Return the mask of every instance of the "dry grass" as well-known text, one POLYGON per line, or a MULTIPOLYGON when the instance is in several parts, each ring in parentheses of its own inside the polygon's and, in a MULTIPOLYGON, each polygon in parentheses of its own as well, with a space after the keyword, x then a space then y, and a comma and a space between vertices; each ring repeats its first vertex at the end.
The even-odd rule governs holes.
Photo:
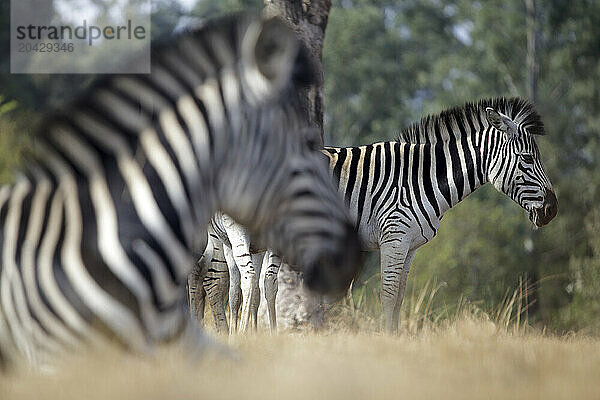
POLYGON ((238 361, 210 356, 195 364, 175 349, 164 350, 153 359, 143 359, 110 352, 89 360, 76 360, 62 372, 52 376, 25 374, 3 378, 0 384, 0 398, 7 399, 203 399, 272 399, 281 398, 300 399, 427 398, 462 399, 506 399, 523 398, 552 399, 557 398, 598 399, 600 392, 600 341, 580 337, 559 338, 530 334, 498 333, 495 324, 483 320, 464 319, 442 330, 417 336, 403 335, 396 337, 364 333, 357 334, 265 335, 252 335, 236 339, 232 344, 242 358, 238 361))
POLYGON ((337 399, 394 398, 459 399, 572 399, 599 399, 600 392, 600 340, 576 335, 558 337, 541 334, 528 327, 521 287, 511 294, 494 310, 484 313, 475 306, 462 302, 451 310, 431 310, 432 299, 440 285, 430 284, 421 291, 408 297, 404 313, 403 334, 392 337, 373 332, 374 318, 363 315, 365 310, 349 299, 335 311, 334 326, 327 331, 314 334, 282 334, 274 336, 259 333, 230 340, 230 345, 239 356, 239 361, 209 353, 195 363, 175 347, 161 350, 153 359, 141 358, 112 351, 71 361, 59 374, 41 376, 29 372, 0 377, 0 399, 145 399, 337 399))

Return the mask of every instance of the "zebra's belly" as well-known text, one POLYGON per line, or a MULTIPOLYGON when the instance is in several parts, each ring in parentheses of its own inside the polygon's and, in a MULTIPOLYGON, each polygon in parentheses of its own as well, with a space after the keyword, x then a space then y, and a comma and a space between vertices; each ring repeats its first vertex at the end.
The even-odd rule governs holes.
POLYGON ((418 235, 411 239, 410 248, 411 250, 415 250, 420 247, 422 246, 431 240, 431 238, 424 237, 423 235, 418 235))
POLYGON ((374 251, 380 248, 378 236, 375 227, 361 225, 358 229, 359 233, 359 237, 361 242, 361 246, 362 250, 367 251, 374 251))
POLYGON ((427 243, 436 235, 439 224, 439 220, 434 221, 434 230, 420 221, 409 218, 405 218, 411 211, 400 206, 401 212, 397 209, 393 212, 380 216, 376 223, 368 223, 362 222, 359 227, 359 234, 361 241, 362 250, 369 251, 374 251, 380 249, 380 245, 382 238, 382 232, 386 232, 384 236, 392 237, 401 241, 408 241, 411 250, 414 250, 427 243))

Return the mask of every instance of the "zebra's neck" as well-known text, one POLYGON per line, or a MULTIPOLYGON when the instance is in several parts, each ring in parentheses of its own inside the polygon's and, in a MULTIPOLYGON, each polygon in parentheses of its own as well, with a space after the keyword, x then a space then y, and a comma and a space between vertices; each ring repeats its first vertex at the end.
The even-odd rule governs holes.
POLYGON ((422 140, 422 143, 411 143, 407 141, 380 142, 365 146, 341 148, 327 146, 323 152, 329 157, 331 173, 339 186, 339 190, 360 226, 365 226, 375 219, 377 215, 390 209, 392 203, 401 202, 412 208, 416 216, 433 231, 437 231, 437 225, 442 215, 479 187, 488 182, 487 171, 490 149, 497 140, 478 116, 473 114, 459 121, 455 119, 447 123, 443 120, 430 125, 433 130, 444 131, 439 140, 422 140))
POLYGON ((415 146, 425 147, 423 151, 430 147, 432 155, 431 176, 431 189, 434 193, 439 209, 436 213, 440 218, 447 211, 456 205, 479 187, 488 182, 487 168, 491 144, 498 142, 491 131, 481 122, 481 118, 472 115, 471 118, 466 118, 452 123, 440 121, 440 125, 445 125, 435 129, 444 129, 448 134, 448 139, 439 142, 428 144, 419 144, 415 146))

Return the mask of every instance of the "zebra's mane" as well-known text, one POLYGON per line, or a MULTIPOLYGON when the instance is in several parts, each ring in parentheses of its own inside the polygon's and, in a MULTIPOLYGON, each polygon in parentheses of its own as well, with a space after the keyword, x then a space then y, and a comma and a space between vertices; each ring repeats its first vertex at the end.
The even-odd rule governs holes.
MULTIPOLYGON (((540 115, 536 112, 532 103, 522 98, 500 98, 484 99, 474 102, 470 102, 461 107, 455 107, 444 111, 436 115, 429 115, 401 131, 397 138, 397 142, 418 144, 427 143, 435 143, 441 140, 446 141, 461 134, 460 129, 452 129, 453 132, 449 132, 447 126, 456 127, 458 122, 462 122, 463 126, 469 127, 469 121, 479 121, 488 125, 485 111, 488 106, 508 116, 516 123, 524 126, 529 133, 535 135, 546 135, 540 115)), ((474 123, 476 127, 480 123, 474 123)))

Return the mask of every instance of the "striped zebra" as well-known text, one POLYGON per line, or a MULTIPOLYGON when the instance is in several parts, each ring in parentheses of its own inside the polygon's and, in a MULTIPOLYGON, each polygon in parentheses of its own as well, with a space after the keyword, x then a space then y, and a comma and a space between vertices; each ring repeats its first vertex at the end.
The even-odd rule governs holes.
POLYGON ((508 196, 529 213, 530 220, 539 227, 549 223, 557 213, 558 203, 550 181, 543 167, 535 136, 545 134, 541 119, 530 102, 517 98, 495 98, 472 103, 445 111, 438 115, 426 117, 401 132, 396 142, 377 143, 366 146, 343 148, 330 147, 326 149, 332 174, 357 224, 364 249, 381 249, 381 298, 386 331, 395 332, 398 327, 398 319, 410 267, 417 249, 435 236, 444 213, 488 181, 498 190, 508 196))
MULTIPOLYGON (((210 305, 217 332, 224 333, 228 331, 232 333, 238 332, 238 321, 240 332, 246 332, 251 327, 256 329, 258 310, 260 299, 259 279, 263 263, 266 269, 263 277, 264 285, 264 294, 267 299, 267 304, 274 304, 277 291, 277 273, 282 259, 271 251, 251 247, 249 234, 246 229, 224 213, 216 212, 208 229, 211 242, 210 250, 206 251, 190 277, 190 307, 193 316, 202 324, 204 313, 204 303, 207 299, 210 305), (225 308, 228 292, 230 324, 227 323, 225 308), (198 272, 204 269, 204 273, 198 272)), ((270 327, 273 331, 276 327, 275 308, 269 310, 270 327)))
POLYGON ((200 347, 204 341, 194 333, 185 309, 185 284, 193 264, 208 242, 205 229, 216 209, 222 209, 248 227, 253 235, 297 262, 312 279, 307 284, 319 292, 340 291, 349 284, 357 269, 360 254, 352 246, 359 240, 350 218, 327 176, 326 166, 311 146, 319 132, 306 128, 306 117, 298 104, 295 85, 311 79, 294 36, 280 20, 238 15, 217 20, 153 49, 151 75, 117 75, 102 79, 71 105, 59 110, 42 124, 34 151, 13 185, 0 188, 0 361, 26 360, 33 366, 45 365, 65 351, 115 341, 130 350, 147 354, 157 342, 178 338, 200 347))
POLYGON ((208 243, 204 252, 200 259, 194 266, 188 278, 188 305, 192 319, 197 321, 202 327, 204 323, 204 318, 205 302, 208 301, 213 314, 215 326, 217 333, 223 333, 228 332, 229 328, 226 317, 225 308, 225 304, 230 284, 230 276, 224 253, 226 247, 209 224, 208 231, 208 243))
POLYGON ((356 147, 327 147, 322 151, 329 159, 330 171, 358 227, 363 249, 372 250, 381 249, 381 298, 386 332, 397 332, 399 315, 410 267, 417 249, 436 235, 443 214, 480 186, 490 181, 497 190, 508 196, 528 212, 530 220, 538 227, 544 226, 556 216, 558 202, 542 163, 535 136, 545 134, 541 119, 532 104, 522 99, 495 98, 472 103, 445 111, 438 115, 428 116, 401 132, 397 140, 356 147))

